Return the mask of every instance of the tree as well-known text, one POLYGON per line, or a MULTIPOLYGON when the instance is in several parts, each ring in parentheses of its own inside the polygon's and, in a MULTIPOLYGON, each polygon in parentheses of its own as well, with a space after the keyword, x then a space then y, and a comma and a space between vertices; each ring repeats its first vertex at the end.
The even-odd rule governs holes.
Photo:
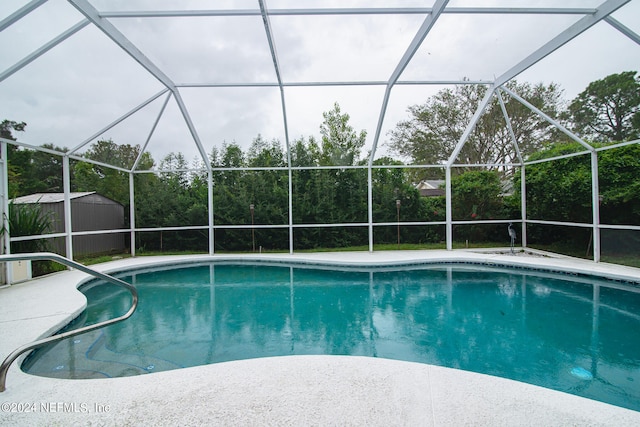
MULTIPOLYGON (((593 221, 592 208, 593 198, 591 184, 591 161, 589 153, 531 165, 526 167, 527 219, 583 223, 589 224, 593 221)), ((600 223, 605 224, 640 225, 640 144, 633 144, 598 152, 598 170, 600 205, 600 223)), ((590 228, 553 226, 531 224, 526 227, 530 243, 546 244, 561 243, 575 249, 575 254, 583 256, 591 238, 590 228)), ((567 154, 584 151, 583 147, 574 141, 570 143, 556 143, 531 156, 526 160, 531 161, 560 156, 567 154)), ((616 240, 609 252, 615 252, 627 247, 638 247, 638 238, 632 233, 626 233, 624 238, 616 240)), ((515 197, 520 198, 520 177, 516 175, 514 187, 516 192, 515 197)), ((611 236, 612 230, 602 230, 601 234, 604 248, 605 235, 611 236)))
MULTIPOLYGON (((38 150, 34 150, 31 155, 32 175, 34 179, 34 184, 28 193, 44 192, 42 193, 63 192, 63 167, 62 156, 38 150)), ((44 144, 41 147, 63 153, 69 149, 55 146, 51 144, 44 144)), ((73 171, 70 171, 71 176, 73 180, 73 171)))
MULTIPOLYGON (((293 201, 293 221, 298 224, 333 223, 350 223, 367 221, 366 171, 340 168, 317 170, 295 170, 292 175, 293 201)), ((320 127, 321 138, 320 143, 312 136, 294 141, 291 154, 292 166, 348 166, 357 165, 366 139, 366 131, 362 130, 358 133, 349 124, 350 115, 342 112, 338 103, 334 103, 333 109, 322 114, 324 119, 320 127)), ((296 247, 300 248, 349 246, 361 244, 367 240, 363 235, 364 228, 346 227, 341 229, 327 228, 295 229, 294 238, 296 247)))
MULTIPOLYGON (((497 171, 473 170, 452 177, 452 215, 454 220, 488 220, 501 218, 505 216, 505 208, 501 182, 500 175, 497 171)), ((470 239, 474 241, 483 241, 492 240, 501 236, 496 234, 496 225, 475 224, 473 225, 460 225, 455 227, 455 240, 461 240, 470 239)))
POLYGON ((599 152, 599 189, 601 201, 600 206, 600 218, 602 223, 613 224, 640 225, 640 144, 634 144, 599 152))
MULTIPOLYGON (((444 202, 441 209, 435 205, 438 198, 422 198, 418 189, 411 184, 409 169, 393 168, 375 168, 372 172, 372 207, 373 221, 378 223, 383 222, 432 221, 439 220, 437 212, 441 211, 444 218, 444 202), (400 200, 400 207, 396 204, 400 200)), ((400 228, 401 242, 406 243, 422 243, 428 241, 440 241, 440 237, 433 233, 433 227, 404 226, 400 228)), ((374 242, 379 243, 393 243, 397 242, 398 227, 380 227, 374 229, 374 242)), ((390 157, 381 157, 374 161, 375 166, 389 165, 398 166, 403 163, 390 157)))
POLYGON ((17 122, 4 119, 0 124, 0 137, 6 139, 14 141, 17 139, 13 136, 13 132, 23 132, 27 124, 24 122, 17 122))
MULTIPOLYGON (((139 145, 134 146, 127 144, 118 145, 110 139, 108 140, 99 140, 90 147, 86 152, 84 156, 90 159, 122 168, 131 169, 140 154, 141 149, 139 145)), ((144 153, 138 168, 142 170, 151 168, 153 164, 150 154, 148 152, 144 153)))
MULTIPOLYGON (((62 192, 62 164, 60 156, 37 150, 26 149, 9 143, 8 152, 9 195, 13 197, 42 192, 62 192)), ((0 125, 0 137, 15 141, 14 132, 24 132, 27 123, 4 120, 0 125)), ((65 153, 66 148, 60 148, 47 143, 41 147, 65 153)))
POLYGON ((324 120, 320 127, 322 152, 320 158, 320 165, 329 165, 348 166, 356 164, 360 155, 360 151, 365 143, 367 133, 364 129, 358 133, 348 124, 350 117, 347 113, 342 114, 339 104, 336 101, 332 110, 323 113, 324 120))
MULTIPOLYGON (((589 154, 560 159, 528 166, 526 174, 527 204, 528 218, 535 219, 591 223, 592 219, 591 163, 589 154)), ((640 144, 633 144, 626 146, 598 152, 601 223, 607 224, 619 224, 636 225, 640 224, 640 144)), ((559 156, 585 150, 577 143, 556 143, 546 149, 529 157, 530 161, 559 156)), ((516 177, 515 190, 520 188, 519 177, 516 177)))
POLYGON ((502 203, 500 195, 502 191, 500 176, 494 171, 469 171, 452 178, 452 214, 454 220, 470 220, 495 219, 501 217, 502 203))
MULTIPOLYGON (((29 194, 22 192, 25 187, 25 180, 27 180, 30 174, 30 152, 10 143, 8 149, 8 160, 9 194, 12 198, 20 195, 29 194)), ((26 126, 26 122, 18 122, 7 120, 3 120, 0 124, 0 137, 14 141, 16 140, 12 132, 23 132, 26 126)))
POLYGON ((284 158, 284 152, 282 146, 278 140, 274 139, 270 141, 266 140, 259 134, 253 141, 248 151, 247 158, 247 163, 249 167, 283 167, 287 165, 284 158))
MULTIPOLYGON (((243 180, 246 174, 245 170, 217 170, 221 168, 242 168, 246 167, 245 155, 242 149, 236 142, 231 143, 224 143, 220 151, 216 150, 212 154, 213 181, 214 189, 213 200, 214 220, 217 225, 245 224, 250 223, 249 212, 249 206, 251 202, 246 192, 243 180)), ((247 241, 243 234, 244 230, 222 229, 216 231, 216 247, 222 250, 239 250, 238 243, 247 241)))
POLYGON ((161 172, 161 179, 167 183, 172 191, 180 191, 189 187, 189 181, 188 172, 185 171, 188 167, 187 162, 182 153, 171 152, 165 156, 160 163, 159 169, 165 171, 172 171, 170 172, 161 172))
MULTIPOLYGON (((73 166, 74 179, 72 185, 74 191, 95 191, 124 205, 126 209, 129 205, 129 178, 128 173, 108 167, 92 163, 78 161, 74 161, 73 166)), ((83 155, 89 159, 127 169, 132 167, 140 154, 141 149, 139 145, 132 146, 128 144, 119 145, 110 140, 99 140, 83 155)), ((150 153, 144 152, 138 166, 139 171, 150 169, 155 165, 150 153)))
POLYGON ((640 136, 640 78, 634 70, 610 75, 603 79, 592 82, 571 102, 566 115, 572 125, 573 130, 584 137, 603 142, 632 140, 640 136))
MULTIPOLYGON (((591 180, 590 157, 588 154, 580 156, 568 157, 552 161, 531 165, 526 167, 527 217, 531 219, 579 222, 587 223, 591 221, 591 180)), ((553 144, 543 150, 528 157, 528 162, 583 151, 583 147, 575 142, 553 144)), ((518 193, 520 189, 520 177, 516 176, 514 188, 518 193)))
MULTIPOLYGON (((292 171, 292 185, 293 219, 294 223, 311 223, 315 222, 317 209, 314 188, 316 174, 312 170, 306 169, 301 169, 292 171)), ((312 136, 308 141, 301 137, 293 142, 291 152, 291 161, 293 167, 302 167, 317 166, 319 161, 316 155, 319 151, 317 144, 312 136)), ((301 247, 309 247, 312 242, 304 240, 301 247)), ((300 235, 307 235, 304 233, 298 233, 297 230, 294 234, 298 241, 300 235)))
MULTIPOLYGON (((345 169, 315 171, 318 214, 317 222, 340 223, 366 222, 367 210, 366 174, 363 170, 345 169)), ((366 139, 366 130, 361 130, 358 134, 349 123, 350 117, 348 113, 342 113, 339 104, 335 102, 332 110, 323 113, 324 122, 320 125, 321 141, 321 152, 319 156, 319 165, 324 166, 349 166, 357 164, 366 139)), ((360 244, 367 239, 362 239, 361 230, 354 228, 346 229, 329 229, 324 232, 333 242, 334 246, 347 246, 360 244)))
MULTIPOLYGON (((253 220, 255 224, 288 224, 288 172, 281 170, 258 170, 256 171, 247 171, 243 179, 246 194, 250 197, 249 202, 254 205, 253 220)), ((282 146, 277 139, 268 141, 259 134, 253 141, 246 156, 248 167, 271 167, 276 168, 285 167, 286 163, 282 146)), ((252 242, 255 242, 256 249, 261 246, 270 249, 284 249, 288 247, 288 233, 281 229, 257 229, 252 231, 252 242)))
MULTIPOLYGON (((411 118, 398 123, 395 129, 390 132, 391 139, 388 145, 393 153, 409 159, 415 164, 441 164, 449 158, 468 125, 487 89, 485 85, 459 85, 454 88, 442 90, 421 105, 413 105, 408 108, 411 118)), ((487 107, 461 151, 458 160, 464 163, 508 163, 514 160, 515 154, 510 133, 507 127, 498 99, 494 97, 487 107)), ((505 97, 504 101, 512 126, 515 138, 523 155, 533 152, 542 146, 552 133, 552 126, 528 108, 510 97, 505 97)), ((554 84, 533 86, 527 83, 520 84, 512 80, 507 87, 553 118, 558 115, 561 102, 561 90, 554 84)), ((415 181, 437 178, 438 170, 434 169, 416 170, 415 181)))
MULTIPOLYGON (((27 149, 20 147, 9 145, 8 150, 8 154, 9 166, 8 170, 9 182, 9 193, 11 197, 18 197, 24 195, 36 193, 63 192, 63 172, 62 159, 61 155, 53 154, 44 151, 27 149)), ((50 144, 45 144, 40 147, 63 153, 68 149, 54 146, 50 144)), ((70 175, 73 176, 73 170, 70 175)))

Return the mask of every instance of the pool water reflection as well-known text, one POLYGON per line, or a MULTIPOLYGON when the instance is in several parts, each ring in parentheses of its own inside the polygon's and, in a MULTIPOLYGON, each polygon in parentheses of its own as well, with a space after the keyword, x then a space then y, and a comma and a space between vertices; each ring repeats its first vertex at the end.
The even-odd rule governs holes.
MULTIPOLYGON (((98 378, 134 375, 240 359, 272 356, 314 354, 372 356, 439 365, 495 375, 583 396, 640 411, 640 288, 592 278, 470 265, 426 265, 392 268, 341 268, 283 265, 214 263, 122 274, 118 276, 137 286, 140 296, 139 308, 129 320, 99 331, 77 336, 36 352, 23 363, 23 370, 38 375, 67 378, 98 378)), ((131 297, 114 286, 92 282, 80 289, 87 295, 88 308, 70 327, 93 323, 121 314, 128 309, 131 297)))

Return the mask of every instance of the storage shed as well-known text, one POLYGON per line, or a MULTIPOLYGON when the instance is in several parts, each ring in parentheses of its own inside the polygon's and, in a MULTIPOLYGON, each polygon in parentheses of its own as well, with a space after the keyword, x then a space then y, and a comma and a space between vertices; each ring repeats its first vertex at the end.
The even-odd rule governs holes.
MULTIPOLYGON (((120 230, 124 228, 124 205, 94 192, 70 192, 72 232, 103 230, 120 230)), ((99 234, 73 236, 73 255, 87 255, 114 252, 122 252, 125 248, 125 233, 107 233, 99 234)), ((13 205, 32 204, 39 204, 44 213, 53 212, 52 233, 65 233, 64 222, 64 193, 37 193, 13 199, 13 205)), ((57 238, 51 240, 52 251, 65 255, 65 246, 64 239, 57 238)))

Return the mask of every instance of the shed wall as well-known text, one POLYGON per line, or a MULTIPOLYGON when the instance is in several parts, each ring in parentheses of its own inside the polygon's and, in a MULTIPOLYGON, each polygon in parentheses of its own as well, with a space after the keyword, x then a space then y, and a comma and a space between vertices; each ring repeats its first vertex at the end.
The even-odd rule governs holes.
MULTIPOLYGON (((124 207, 120 204, 97 194, 72 200, 71 206, 72 212, 72 231, 108 230, 124 228, 124 207)), ((123 233, 112 233, 99 235, 79 236, 73 236, 73 248, 74 254, 81 255, 112 252, 116 251, 120 252, 125 249, 125 237, 123 233)))
MULTIPOLYGON (((120 204, 103 196, 96 194, 71 199, 71 209, 72 231, 85 231, 123 229, 125 225, 124 218, 124 207, 120 204)), ((74 255, 84 255, 114 252, 121 252, 125 250, 125 233, 110 233, 106 234, 73 237, 73 249, 74 255)), ((51 212, 54 217, 52 229, 54 233, 65 233, 64 220, 64 202, 39 204, 44 213, 51 212)), ((64 239, 55 239, 49 240, 54 252, 64 255, 66 251, 64 239)))

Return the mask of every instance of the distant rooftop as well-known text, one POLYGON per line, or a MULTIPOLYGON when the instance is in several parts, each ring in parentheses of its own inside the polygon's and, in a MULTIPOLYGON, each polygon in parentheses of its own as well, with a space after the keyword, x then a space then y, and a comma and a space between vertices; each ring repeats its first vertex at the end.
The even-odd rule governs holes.
POLYGON ((415 186, 419 191, 421 196, 426 197, 444 196, 445 192, 444 188, 445 182, 444 180, 422 180, 415 186))
POLYGON ((442 188, 445 184, 445 180, 421 180, 416 186, 416 188, 420 190, 427 189, 437 189, 442 188))

